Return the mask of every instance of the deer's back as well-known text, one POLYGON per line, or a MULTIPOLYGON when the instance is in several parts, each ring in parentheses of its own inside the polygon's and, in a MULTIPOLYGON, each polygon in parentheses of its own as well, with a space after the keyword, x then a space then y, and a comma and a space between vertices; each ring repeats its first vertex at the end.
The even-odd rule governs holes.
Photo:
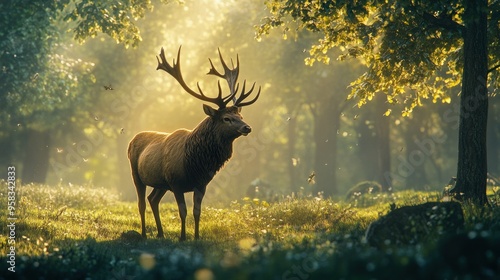
POLYGON ((128 153, 132 168, 136 170, 136 174, 144 184, 154 187, 166 187, 170 189, 175 182, 184 178, 184 160, 185 140, 190 131, 184 129, 180 129, 172 133, 150 132, 142 132, 137 135, 130 141, 128 153))

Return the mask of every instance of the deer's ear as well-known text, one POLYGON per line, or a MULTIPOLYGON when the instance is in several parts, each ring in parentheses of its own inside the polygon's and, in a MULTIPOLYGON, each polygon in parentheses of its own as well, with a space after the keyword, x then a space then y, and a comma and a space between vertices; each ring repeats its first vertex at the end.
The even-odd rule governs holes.
POLYGON ((211 117, 215 116, 215 115, 217 111, 217 110, 205 104, 203 104, 203 109, 206 115, 210 116, 211 117))
POLYGON ((241 113, 241 107, 237 107, 238 114, 239 113, 241 113))

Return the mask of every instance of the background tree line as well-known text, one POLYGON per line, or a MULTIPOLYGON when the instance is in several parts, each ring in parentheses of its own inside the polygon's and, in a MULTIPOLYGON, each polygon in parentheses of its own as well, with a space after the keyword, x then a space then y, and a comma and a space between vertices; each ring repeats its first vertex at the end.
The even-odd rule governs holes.
MULTIPOLYGON (((134 134, 143 130, 172 131, 181 127, 192 128, 204 117, 200 103, 188 96, 170 79, 156 69, 155 57, 164 46, 167 57, 174 58, 179 45, 183 45, 183 70, 187 81, 193 86, 197 80, 209 92, 216 92, 216 81, 205 76, 209 68, 207 58, 217 59, 217 47, 221 49, 226 61, 239 55, 241 63, 241 78, 263 86, 263 95, 256 104, 244 110, 245 119, 255 129, 251 136, 236 141, 234 158, 211 184, 207 197, 233 199, 243 196, 251 182, 257 178, 266 181, 279 193, 303 192, 307 194, 342 195, 352 186, 361 181, 377 181, 385 188, 442 189, 457 169, 461 104, 459 98, 464 52, 461 27, 444 25, 453 22, 467 27, 464 3, 411 3, 387 4, 358 1, 356 5, 338 1, 269 1, 267 8, 259 1, 187 1, 183 3, 161 3, 157 1, 67 1, 8 1, 0 4, 0 126, 0 166, 17 165, 23 182, 95 184, 119 189, 127 197, 135 197, 126 154, 127 144, 134 134)), ((500 177, 499 151, 500 123, 495 64, 498 60, 498 0, 487 3, 488 37, 488 102, 488 172, 500 177)))

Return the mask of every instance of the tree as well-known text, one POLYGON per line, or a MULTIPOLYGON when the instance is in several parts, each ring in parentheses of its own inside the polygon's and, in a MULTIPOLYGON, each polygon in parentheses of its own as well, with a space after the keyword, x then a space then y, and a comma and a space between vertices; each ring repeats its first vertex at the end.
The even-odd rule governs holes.
POLYGON ((69 122, 64 118, 78 106, 85 110, 84 101, 88 96, 81 95, 77 87, 91 82, 92 78, 89 72, 91 64, 56 53, 63 52, 65 46, 60 39, 62 35, 52 21, 57 15, 57 11, 64 8, 64 2, 28 1, 20 3, 16 1, 8 1, 0 3, 0 20, 2 28, 0 30, 0 82, 3 86, 0 90, 0 123, 7 133, 1 137, 10 138, 7 148, 2 150, 2 156, 11 161, 14 154, 21 159, 23 167, 21 177, 26 182, 44 182, 47 172, 51 131, 57 124, 66 123, 69 127, 69 122), (20 138, 26 141, 22 148, 16 146, 12 140, 16 138, 20 138))
POLYGON ((73 58, 63 55, 71 41, 66 34, 67 29, 72 30, 75 39, 80 42, 103 32, 125 46, 136 46, 141 39, 134 21, 144 16, 146 11, 153 8, 150 0, 113 1, 83 1, 75 2, 70 0, 54 1, 9 1, 0 2, 0 82, 2 86, 0 90, 0 125, 7 131, 13 132, 14 137, 2 132, 0 138, 18 137, 26 140, 26 149, 17 147, 12 141, 4 141, 10 145, 1 152, 3 158, 13 161, 13 154, 24 152, 21 177, 25 183, 45 181, 51 144, 51 137, 56 127, 67 130, 72 126, 70 118, 92 106, 91 94, 84 92, 84 88, 95 81, 90 71, 93 65, 78 58, 73 58))
POLYGON ((500 57, 500 2, 483 0, 427 1, 301 1, 278 0, 266 2, 271 13, 258 28, 258 35, 268 34, 272 28, 283 28, 283 32, 287 32, 292 24, 297 24, 298 28, 322 33, 323 37, 310 48, 310 58, 305 61, 310 65, 316 61, 329 62, 328 50, 339 46, 344 52, 338 59, 353 57, 363 58, 369 70, 353 82, 349 98, 357 98, 359 107, 377 95, 385 94, 388 104, 403 103, 405 107, 402 115, 409 115, 416 106, 422 105, 424 99, 450 103, 450 90, 461 83, 457 177, 457 184, 454 191, 460 199, 469 200, 479 204, 487 204, 486 191, 486 132, 488 105, 487 83, 498 83, 497 75, 500 57), (488 82, 489 72, 493 78, 488 82))
POLYGON ((54 1, 13 1, 9 0, 0 2, 0 45, 1 49, 0 80, 2 87, 0 94, 0 108, 15 111, 9 108, 21 99, 26 103, 23 93, 32 89, 33 80, 50 67, 48 63, 59 46, 64 43, 66 30, 61 29, 68 28, 73 31, 74 38, 80 42, 90 37, 94 37, 100 32, 107 34, 118 42, 128 46, 136 46, 141 40, 138 29, 133 21, 144 16, 146 10, 153 8, 150 0, 131 1, 82 1, 76 4, 72 0, 54 1), (65 22, 69 22, 66 27, 65 22))

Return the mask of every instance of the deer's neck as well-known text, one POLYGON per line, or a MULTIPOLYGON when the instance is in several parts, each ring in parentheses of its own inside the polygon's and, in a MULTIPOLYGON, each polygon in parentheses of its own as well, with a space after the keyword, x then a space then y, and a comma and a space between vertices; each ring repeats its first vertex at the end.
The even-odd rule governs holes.
POLYGON ((232 144, 234 139, 224 137, 216 128, 214 121, 210 118, 206 118, 192 131, 186 142, 186 158, 185 167, 189 174, 196 174, 201 177, 198 180, 200 184, 208 184, 215 174, 232 155, 232 144))

